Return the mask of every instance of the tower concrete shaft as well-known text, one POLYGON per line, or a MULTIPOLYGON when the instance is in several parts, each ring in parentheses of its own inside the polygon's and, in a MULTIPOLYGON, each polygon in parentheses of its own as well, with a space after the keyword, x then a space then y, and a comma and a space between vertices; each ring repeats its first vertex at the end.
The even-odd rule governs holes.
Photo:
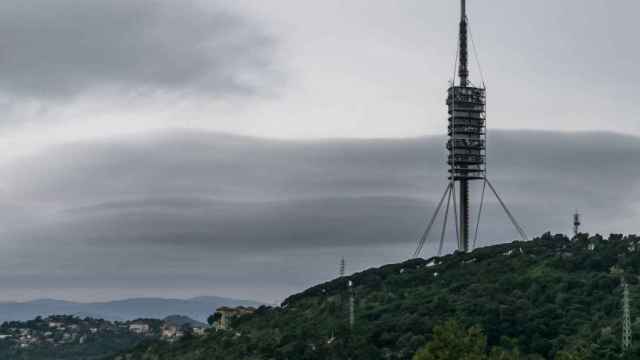
POLYGON ((469 240, 470 205, 469 200, 469 184, 468 180, 461 180, 460 184, 460 243, 459 250, 466 252, 470 251, 469 240))
MULTIPOLYGON (((465 87, 469 84, 468 55, 468 28, 466 12, 466 0, 461 0, 461 16, 459 36, 459 42, 460 52, 459 57, 460 61, 459 68, 460 86, 465 87)), ((460 230, 459 249, 465 252, 469 251, 469 185, 468 180, 462 179, 460 182, 460 223, 460 230)))

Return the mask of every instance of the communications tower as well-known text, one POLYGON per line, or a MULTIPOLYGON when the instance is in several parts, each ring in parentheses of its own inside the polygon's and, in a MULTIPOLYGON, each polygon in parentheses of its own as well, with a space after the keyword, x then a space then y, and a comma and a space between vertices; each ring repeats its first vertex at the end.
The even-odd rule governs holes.
POLYGON ((574 236, 576 237, 579 235, 580 231, 581 222, 580 217, 580 213, 576 210, 575 214, 574 215, 574 223, 573 221, 574 229, 574 236))
POLYGON ((486 164, 487 155, 486 138, 486 90, 483 81, 481 86, 475 86, 469 79, 469 24, 466 9, 466 0, 461 0, 461 15, 459 27, 459 38, 456 65, 456 70, 447 93, 448 119, 448 140, 446 146, 448 153, 447 162, 449 166, 448 184, 435 212, 418 244, 414 257, 419 256, 446 198, 447 200, 438 254, 442 252, 447 223, 450 209, 453 202, 454 218, 459 251, 468 252, 476 246, 480 221, 487 186, 491 190, 520 235, 523 240, 527 240, 527 235, 507 207, 488 178, 486 164), (470 241, 470 211, 470 186, 471 182, 482 182, 482 191, 473 244, 470 241), (457 83, 455 77, 456 71, 458 78, 457 83))

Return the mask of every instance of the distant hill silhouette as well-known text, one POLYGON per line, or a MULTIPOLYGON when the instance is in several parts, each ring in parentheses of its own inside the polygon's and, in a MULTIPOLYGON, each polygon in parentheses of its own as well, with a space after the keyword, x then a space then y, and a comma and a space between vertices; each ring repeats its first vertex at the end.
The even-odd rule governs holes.
POLYGON ((42 299, 21 303, 14 302, 8 303, 0 303, 0 322, 11 321, 24 321, 32 319, 38 316, 59 315, 75 315, 81 317, 89 317, 114 321, 132 320, 139 318, 147 318, 162 319, 168 316, 179 314, 196 320, 200 322, 205 322, 207 317, 215 312, 216 308, 223 306, 260 306, 258 302, 211 296, 188 299, 138 298, 106 302, 86 303, 80 303, 49 299, 42 299))

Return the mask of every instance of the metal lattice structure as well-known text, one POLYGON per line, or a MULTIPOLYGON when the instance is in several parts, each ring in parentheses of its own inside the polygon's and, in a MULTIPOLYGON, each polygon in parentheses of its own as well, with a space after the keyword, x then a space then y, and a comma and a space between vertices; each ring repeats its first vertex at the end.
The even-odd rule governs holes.
POLYGON ((631 347, 632 341, 632 335, 631 320, 630 305, 629 288, 627 283, 623 280, 623 309, 622 344, 622 348, 624 352, 628 351, 631 347))
POLYGON ((448 178, 449 182, 432 218, 419 241, 414 257, 419 256, 446 198, 446 205, 438 254, 442 253, 451 204, 453 204, 456 233, 459 251, 467 252, 476 247, 487 186, 491 190, 519 234, 523 240, 529 240, 526 234, 495 189, 487 176, 486 90, 483 83, 482 87, 474 86, 469 79, 468 51, 469 25, 466 10, 466 0, 461 0, 461 16, 459 30, 459 43, 456 64, 458 82, 452 79, 447 95, 448 117, 448 139, 447 143, 449 172, 448 178), (475 230, 475 235, 471 244, 470 229, 471 220, 470 211, 470 183, 474 181, 482 181, 482 189, 475 230))
POLYGON ((574 228, 574 236, 578 237, 577 236, 580 234, 580 228, 581 224, 580 215, 578 211, 576 209, 576 214, 575 212, 573 221, 574 220, 573 224, 574 228))
POLYGON ((349 325, 352 330, 355 324, 355 295, 354 293, 353 282, 351 281, 348 282, 349 292, 349 325))

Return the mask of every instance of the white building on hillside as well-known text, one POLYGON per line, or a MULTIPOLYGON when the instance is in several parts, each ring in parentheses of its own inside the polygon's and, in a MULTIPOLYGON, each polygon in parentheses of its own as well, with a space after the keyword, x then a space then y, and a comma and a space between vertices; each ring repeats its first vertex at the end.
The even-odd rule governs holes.
POLYGON ((149 332, 150 328, 148 324, 136 323, 134 324, 130 324, 129 327, 129 331, 138 334, 145 334, 149 332))

